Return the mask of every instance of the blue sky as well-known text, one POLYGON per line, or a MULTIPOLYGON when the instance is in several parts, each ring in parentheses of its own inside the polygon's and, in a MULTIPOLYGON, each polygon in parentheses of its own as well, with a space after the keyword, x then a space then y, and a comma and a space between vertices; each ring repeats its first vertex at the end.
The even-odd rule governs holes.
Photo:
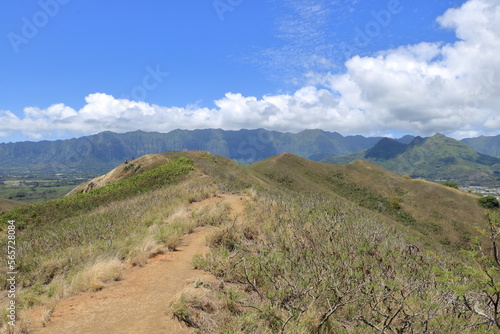
POLYGON ((383 135, 401 135, 407 133, 426 135, 441 132, 458 138, 483 134, 496 136, 499 127, 497 86, 500 68, 496 50, 500 50, 500 4, 493 0, 336 0, 175 0, 163 1, 27 0, 22 2, 4 1, 0 15, 0 105, 0 141, 37 140, 75 137, 107 130, 122 132, 137 130, 166 132, 178 128, 263 128, 295 132, 307 128, 319 128, 344 134, 383 135))

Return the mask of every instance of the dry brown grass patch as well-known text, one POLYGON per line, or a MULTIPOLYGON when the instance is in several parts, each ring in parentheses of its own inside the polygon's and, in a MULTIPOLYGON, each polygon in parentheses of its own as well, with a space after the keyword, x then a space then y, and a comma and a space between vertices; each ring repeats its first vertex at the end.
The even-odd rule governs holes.
POLYGON ((92 265, 80 273, 76 275, 72 283, 72 290, 76 292, 77 291, 83 292, 88 291, 95 291, 100 290, 110 283, 121 279, 123 270, 121 261, 114 259, 106 259, 102 260, 98 260, 92 265))
POLYGON ((148 236, 143 242, 140 246, 132 250, 130 254, 130 264, 134 266, 144 266, 149 258, 158 254, 164 253, 168 247, 156 240, 152 237, 148 236))
POLYGON ((186 324, 190 327, 203 329, 204 328, 215 328, 217 324, 215 315, 219 308, 219 300, 213 292, 203 287, 187 287, 172 300, 170 307, 170 311, 176 319, 186 324))

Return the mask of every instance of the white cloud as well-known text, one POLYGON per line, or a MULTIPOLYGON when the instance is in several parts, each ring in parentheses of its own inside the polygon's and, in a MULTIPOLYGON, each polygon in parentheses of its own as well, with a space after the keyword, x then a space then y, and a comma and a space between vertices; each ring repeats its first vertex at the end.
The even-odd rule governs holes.
MULTIPOLYGON (((310 85, 299 89, 293 94, 266 96, 260 98, 231 93, 216 101, 214 108, 188 107, 167 107, 117 98, 106 94, 98 93, 87 96, 85 106, 79 110, 58 103, 45 109, 26 107, 22 118, 8 111, 0 111, 0 136, 17 130, 32 138, 56 136, 61 133, 86 134, 107 130, 122 132, 139 129, 164 132, 174 129, 216 128, 233 129, 260 127, 284 131, 297 131, 307 128, 320 128, 347 134, 381 135, 389 133, 409 133, 427 135, 440 132, 459 138, 484 134, 497 134, 500 127, 500 57, 500 4, 495 0, 470 0, 460 8, 448 10, 438 21, 444 28, 453 29, 460 40, 453 44, 423 43, 387 50, 371 57, 354 56, 346 62, 346 71, 342 74, 309 73, 310 85)), ((311 12, 323 10, 321 6, 315 8, 310 1, 305 3, 311 12)))
POLYGON ((500 3, 493 0, 470 0, 460 8, 448 10, 438 21, 446 28, 454 29, 460 39, 457 43, 446 45, 423 43, 385 51, 373 57, 363 57, 355 56, 346 62, 347 73, 340 75, 332 75, 319 77, 327 84, 329 88, 338 92, 351 109, 362 108, 371 119, 376 119, 375 127, 386 129, 396 129, 400 132, 409 132, 427 135, 440 131, 460 138, 465 133, 481 133, 498 134, 500 122, 498 118, 500 102, 500 60, 498 56, 500 49, 500 3))
POLYGON ((24 118, 20 118, 9 112, 0 112, 0 131, 5 132, 21 130, 22 134, 31 138, 50 137, 62 133, 88 134, 106 130, 122 132, 135 130, 139 128, 146 131, 167 131, 175 129, 218 128, 230 129, 257 128, 261 127, 285 131, 297 131, 307 128, 330 128, 341 127, 349 132, 357 130, 357 126, 352 128, 356 118, 360 117, 356 111, 345 109, 331 91, 310 86, 298 90, 292 95, 284 95, 264 96, 261 100, 254 97, 245 97, 240 94, 227 93, 225 97, 215 101, 216 108, 186 107, 188 108, 166 107, 122 99, 117 99, 110 95, 100 93, 92 94, 86 97, 86 105, 78 111, 61 104, 53 105, 46 109, 27 107, 24 111, 24 118))

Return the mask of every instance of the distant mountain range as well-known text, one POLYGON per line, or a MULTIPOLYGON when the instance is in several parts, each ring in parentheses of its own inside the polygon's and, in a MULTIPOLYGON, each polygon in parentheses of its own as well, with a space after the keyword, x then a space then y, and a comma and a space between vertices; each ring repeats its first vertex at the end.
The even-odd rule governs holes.
POLYGON ((305 130, 296 134, 258 129, 252 130, 227 131, 219 129, 207 129, 205 130, 176 130, 166 133, 137 131, 124 133, 103 132, 95 135, 66 140, 31 142, 5 143, 0 144, 0 178, 10 175, 38 177, 36 175, 63 175, 88 177, 105 173, 128 160, 148 154, 170 151, 201 150, 232 159, 242 164, 250 164, 283 153, 291 153, 310 160, 343 163, 361 159, 369 160, 397 173, 432 179, 447 179, 451 177, 457 180, 470 179, 496 183, 499 160, 484 154, 500 157, 500 136, 465 139, 461 142, 439 134, 429 138, 424 138, 407 135, 399 139, 390 139, 381 137, 343 136, 339 133, 320 130, 305 130))
POLYGON ((476 138, 472 138, 464 139, 461 141, 478 152, 496 157, 500 158, 500 135, 496 136, 481 136, 476 138))
POLYGON ((477 152, 463 142, 445 136, 440 133, 428 138, 416 137, 408 144, 387 138, 381 139, 374 147, 346 156, 323 159, 323 162, 343 164, 358 160, 368 160, 399 174, 407 174, 414 177, 437 180, 451 180, 461 182, 470 182, 478 184, 489 184, 500 182, 500 158, 491 156, 477 152))
POLYGON ((362 136, 343 136, 337 133, 318 130, 306 130, 296 134, 271 131, 261 129, 253 130, 226 131, 218 129, 209 129, 205 130, 176 130, 166 133, 136 131, 122 134, 107 132, 75 139, 51 141, 7 143, 0 144, 0 176, 12 175, 57 174, 66 174, 87 176, 105 173, 123 162, 146 154, 170 151, 201 150, 233 159, 242 164, 249 164, 279 154, 287 152, 316 161, 329 157, 344 155, 373 147, 382 137, 367 138, 362 136))

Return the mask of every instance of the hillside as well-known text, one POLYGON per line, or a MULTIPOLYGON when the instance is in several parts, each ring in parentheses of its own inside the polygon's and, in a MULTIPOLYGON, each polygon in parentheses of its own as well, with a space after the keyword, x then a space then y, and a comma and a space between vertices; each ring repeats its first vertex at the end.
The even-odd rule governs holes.
POLYGON ((482 136, 475 138, 471 138, 463 139, 462 142, 466 144, 473 149, 478 152, 499 158, 500 158, 500 135, 495 136, 482 136))
POLYGON ((404 178, 386 170, 375 164, 365 161, 358 161, 345 165, 334 165, 319 163, 304 159, 288 154, 284 154, 248 166, 272 181, 280 184, 290 191, 298 191, 303 193, 314 192, 334 195, 348 200, 371 211, 380 213, 415 231, 422 233, 419 238, 428 242, 439 242, 443 244, 459 247, 466 245, 469 237, 475 233, 475 222, 484 221, 483 210, 476 204, 477 196, 473 195, 433 183, 420 180, 404 178), (427 235, 433 235, 430 240, 427 235))
POLYGON ((128 160, 148 154, 168 151, 201 150, 233 159, 241 163, 246 164, 261 160, 280 153, 289 152, 315 160, 320 160, 327 157, 343 155, 371 147, 381 138, 367 138, 360 136, 346 136, 320 130, 306 130, 296 134, 268 131, 263 129, 251 130, 227 131, 216 129, 204 130, 176 130, 166 133, 136 131, 122 134, 105 132, 90 136, 66 140, 33 142, 0 143, 0 175, 32 175, 36 174, 49 175, 62 174, 74 176, 95 176, 105 173, 128 160))
POLYGON ((93 179, 78 186, 68 193, 66 196, 70 196, 82 193, 87 193, 92 190, 101 188, 105 186, 109 185, 143 173, 156 168, 172 160, 168 157, 160 154, 150 154, 130 161, 117 167, 108 173, 93 179))
MULTIPOLYGON (((80 187, 70 196, 49 202, 23 206, 0 218, 2 240, 7 240, 7 222, 14 219, 17 231, 18 311, 34 309, 19 319, 19 330, 43 333, 63 333, 70 327, 75 334, 91 329, 96 333, 113 332, 144 314, 148 319, 148 332, 164 332, 170 326, 180 333, 260 332, 265 333, 355 333, 404 332, 406 327, 415 332, 483 333, 494 328, 468 304, 495 316, 494 308, 486 302, 481 268, 458 249, 470 250, 478 227, 487 228, 488 222, 475 196, 437 184, 405 178, 367 162, 358 162, 343 166, 319 163, 290 154, 281 154, 245 167, 226 158, 199 151, 188 151, 145 156, 122 165, 110 173, 80 187), (202 254, 188 261, 188 255, 202 250, 202 254), (127 288, 138 303, 129 302, 127 288), (200 240, 206 240, 209 249, 201 247, 200 240), (191 265, 207 273, 190 271, 191 265), (94 308, 103 311, 101 315, 92 313, 94 308)), ((491 248, 486 237, 478 239, 485 249, 491 248)), ((7 272, 5 267, 1 272, 3 283, 7 272)))
POLYGON ((0 215, 19 207, 23 205, 25 205, 26 204, 18 201, 17 201, 6 199, 0 199, 0 215))
POLYGON ((324 159, 324 162, 340 164, 358 160, 365 160, 373 162, 385 168, 401 175, 406 174, 416 178, 422 178, 432 180, 451 180, 463 183, 471 183, 485 185, 496 185, 500 180, 500 159, 476 152, 464 143, 447 137, 440 133, 428 138, 416 137, 408 145, 388 138, 382 139, 373 148, 342 157, 324 159))

